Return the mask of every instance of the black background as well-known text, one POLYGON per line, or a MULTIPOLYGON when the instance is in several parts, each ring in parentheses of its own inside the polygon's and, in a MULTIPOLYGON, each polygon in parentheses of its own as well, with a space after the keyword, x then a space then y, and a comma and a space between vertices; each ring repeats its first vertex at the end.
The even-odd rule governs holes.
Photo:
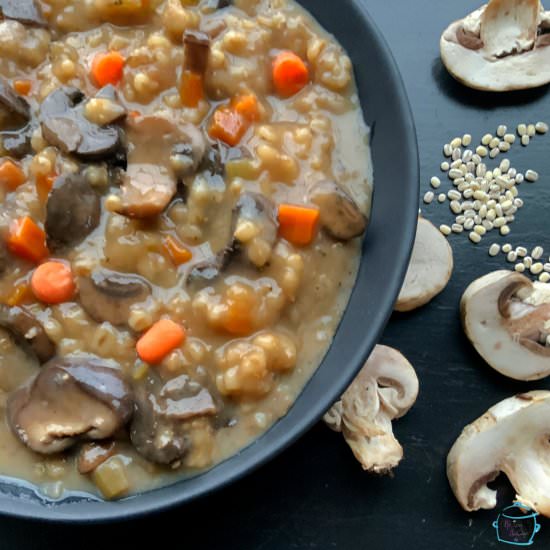
MULTIPOLYGON (((244 480, 208 498, 163 514, 127 523, 99 526, 48 525, 4 518, 0 519, 0 549, 101 548, 115 546, 128 549, 146 540, 156 548, 267 550, 306 549, 360 550, 370 548, 455 549, 499 547, 492 524, 501 508, 511 504, 514 494, 504 479, 498 481, 500 503, 495 511, 467 514, 459 508, 448 486, 445 473, 445 455, 462 428, 496 402, 515 393, 540 388, 550 388, 549 382, 525 384, 505 379, 483 364, 461 332, 458 314, 459 297, 470 282, 489 271, 507 267, 504 257, 489 258, 487 248, 494 241, 530 246, 541 244, 550 250, 548 207, 550 203, 550 136, 536 138, 527 150, 516 144, 508 156, 519 171, 533 168, 542 174, 538 184, 521 184, 520 195, 526 203, 506 240, 493 234, 476 247, 463 235, 452 238, 456 267, 448 288, 431 305, 411 314, 394 316, 385 333, 384 342, 401 350, 416 367, 421 383, 421 393, 416 407, 394 426, 405 449, 405 458, 393 477, 377 478, 364 474, 341 437, 319 424, 288 451, 244 480)), ((452 81, 441 65, 438 52, 439 36, 447 24, 478 7, 478 0, 364 0, 390 45, 402 72, 414 112, 420 145, 422 196, 432 175, 439 175, 442 145, 453 137, 468 132, 477 140, 503 123, 514 129, 519 122, 550 121, 550 91, 546 88, 534 91, 495 95, 471 91, 452 81)), ((451 222, 448 206, 433 204, 422 210, 435 224, 451 222)), ((542 529, 535 539, 534 549, 550 545, 550 520, 541 519, 542 529)), ((400 136, 396 134, 394 143, 396 163, 400 155, 400 136)), ((365 50, 364 63, 369 64, 369 54, 365 50)))

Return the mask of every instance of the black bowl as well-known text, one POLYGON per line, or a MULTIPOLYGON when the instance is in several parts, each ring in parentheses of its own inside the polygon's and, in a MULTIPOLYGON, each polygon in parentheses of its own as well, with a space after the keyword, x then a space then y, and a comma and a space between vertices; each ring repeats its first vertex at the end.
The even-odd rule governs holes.
POLYGON ((287 415, 276 423, 270 430, 238 454, 199 476, 163 488, 115 502, 106 502, 73 498, 54 504, 41 502, 30 490, 10 484, 0 486, 0 514, 56 521, 94 522, 128 518, 183 503, 216 490, 250 472, 285 449, 316 422, 346 388, 379 339, 388 319, 405 274, 416 228, 419 174, 417 145, 414 125, 403 83, 387 45, 362 4, 362 0, 300 0, 301 4, 312 13, 325 28, 332 32, 347 50, 353 61, 366 121, 372 129, 372 151, 375 174, 375 193, 371 224, 364 245, 362 262, 355 289, 330 351, 287 415))

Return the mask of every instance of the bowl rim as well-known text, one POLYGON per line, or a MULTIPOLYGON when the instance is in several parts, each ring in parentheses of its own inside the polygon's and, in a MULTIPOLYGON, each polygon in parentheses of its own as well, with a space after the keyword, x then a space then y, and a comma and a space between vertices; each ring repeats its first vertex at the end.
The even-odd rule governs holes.
MULTIPOLYGON (((394 250, 395 255, 403 258, 395 272, 385 274, 386 294, 392 300, 387 311, 376 311, 372 324, 378 328, 368 333, 358 347, 353 359, 354 368, 350 368, 324 397, 308 408, 308 413, 294 423, 280 436, 274 437, 277 443, 262 445, 262 441, 288 417, 316 376, 314 373, 286 415, 280 419, 257 439, 237 453, 208 470, 193 477, 177 481, 173 484, 112 502, 92 499, 75 502, 65 499, 59 503, 45 504, 35 497, 31 497, 17 485, 10 485, 0 490, 0 515, 44 521, 54 523, 61 522, 81 524, 105 523, 133 519, 187 503, 200 497, 204 497, 233 483, 260 467, 284 451, 317 422, 332 403, 347 387, 380 338, 392 312, 391 304, 395 301, 404 279, 414 240, 418 213, 419 181, 420 172, 418 143, 413 115, 403 80, 388 44, 367 10, 364 0, 338 0, 348 4, 361 20, 386 68, 393 86, 403 126, 400 142, 410 145, 399 160, 407 167, 403 180, 415 180, 402 188, 411 206, 400 213, 406 234, 402 237, 399 250, 394 250), (240 462, 230 472, 224 471, 232 461, 240 462), (184 483, 187 490, 180 490, 184 483)), ((377 185, 375 176, 373 209, 376 204, 377 185)), ((365 245, 361 262, 365 264, 365 245)), ((302 6, 307 0, 297 0, 302 6)), ((323 367, 326 357, 318 368, 323 367)))

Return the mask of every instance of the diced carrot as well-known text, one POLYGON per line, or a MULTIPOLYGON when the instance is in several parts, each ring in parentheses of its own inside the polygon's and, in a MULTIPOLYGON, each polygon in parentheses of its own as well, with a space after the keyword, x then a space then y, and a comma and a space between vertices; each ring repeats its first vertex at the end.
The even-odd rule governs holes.
POLYGON ((141 113, 140 112, 136 110, 133 110, 128 112, 128 117, 130 117, 134 119, 140 117, 141 115, 141 113))
POLYGON ((19 80, 15 80, 13 83, 13 87, 16 92, 21 95, 26 96, 29 94, 32 88, 32 81, 30 80, 25 79, 21 79, 19 80))
POLYGON ((182 103, 184 107, 192 108, 196 108, 204 97, 204 87, 202 75, 193 72, 189 70, 184 70, 182 73, 179 92, 182 103))
POLYGON ((253 94, 244 95, 238 96, 233 100, 232 105, 236 112, 242 115, 243 117, 251 122, 256 122, 260 120, 260 108, 259 103, 257 97, 253 94))
POLYGON ((10 160, 5 160, 0 166, 0 184, 10 191, 14 191, 15 190, 26 181, 26 176, 22 168, 14 162, 10 160))
POLYGON ((100 88, 109 84, 116 85, 120 82, 123 76, 123 71, 125 63, 125 58, 118 51, 111 51, 109 52, 97 54, 93 60, 91 70, 92 75, 95 82, 100 88))
POLYGON ((53 187, 57 174, 45 175, 40 174, 36 176, 35 183, 37 194, 39 198, 42 203, 46 202, 50 192, 53 187))
POLYGON ((6 300, 6 304, 11 307, 18 306, 30 300, 33 296, 31 289, 28 283, 25 282, 16 286, 11 294, 6 300))
POLYGON ((209 132, 210 137, 215 140, 219 140, 224 142, 228 145, 233 147, 238 145, 248 128, 247 122, 242 115, 237 112, 233 109, 227 106, 222 106, 215 111, 210 125, 209 132))
POLYGON ((43 261, 49 254, 46 244, 46 236, 44 230, 39 227, 30 217, 27 216, 16 220, 11 224, 7 241, 7 248, 14 254, 22 258, 30 261, 36 263, 43 261))
POLYGON ((165 250, 172 260, 175 265, 178 266, 184 264, 188 262, 192 259, 193 255, 191 251, 183 245, 177 241, 174 237, 168 235, 163 241, 163 246, 165 250))
POLYGON ((314 240, 316 233, 320 215, 319 210, 315 208, 290 204, 281 204, 278 210, 279 228, 279 232, 281 236, 291 243, 298 246, 307 246, 314 240))
POLYGON ((136 347, 140 359, 150 364, 158 364, 171 352, 182 345, 186 337, 185 329, 180 325, 168 319, 163 319, 154 324, 138 341, 136 347))
POLYGON ((289 97, 301 91, 308 83, 310 79, 309 71, 304 61, 294 53, 290 51, 283 51, 277 55, 273 62, 272 72, 273 78, 273 83, 277 93, 283 97, 289 97))
POLYGON ((48 261, 37 267, 32 275, 31 282, 32 291, 37 299, 47 304, 57 304, 69 301, 74 296, 76 288, 72 271, 69 265, 59 261, 48 261))

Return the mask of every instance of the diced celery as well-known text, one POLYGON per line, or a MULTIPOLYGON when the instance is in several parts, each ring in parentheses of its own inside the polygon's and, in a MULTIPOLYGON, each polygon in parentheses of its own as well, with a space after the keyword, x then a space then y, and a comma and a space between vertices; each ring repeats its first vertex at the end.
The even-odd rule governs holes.
POLYGON ((106 499, 113 499, 121 496, 128 492, 130 488, 130 484, 126 475, 126 467, 120 458, 115 456, 111 458, 96 468, 93 473, 93 481, 106 499))

